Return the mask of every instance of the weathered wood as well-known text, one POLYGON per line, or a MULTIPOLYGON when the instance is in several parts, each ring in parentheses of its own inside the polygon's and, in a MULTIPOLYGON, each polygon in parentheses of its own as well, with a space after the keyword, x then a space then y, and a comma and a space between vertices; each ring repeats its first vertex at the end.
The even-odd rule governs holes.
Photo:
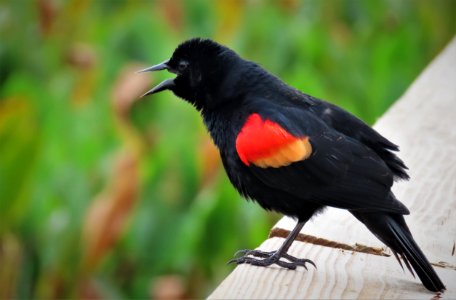
MULTIPOLYGON (((402 147, 400 155, 410 168, 411 181, 396 183, 393 190, 396 195, 412 212, 405 218, 416 240, 448 288, 442 298, 456 298, 456 255, 455 251, 456 237, 456 37, 445 50, 434 60, 405 93, 376 124, 375 128, 385 136, 402 147)), ((244 265, 238 266, 208 298, 213 299, 261 299, 347 298, 430 299, 434 294, 426 290, 418 279, 411 276, 408 271, 403 271, 393 256, 388 257, 359 252, 361 244, 374 248, 385 247, 364 226, 346 211, 331 208, 307 223, 300 238, 311 242, 294 242, 290 250, 292 255, 313 260, 318 268, 287 270, 274 266, 266 268, 244 265), (317 243, 305 235, 323 238, 317 243)), ((278 249, 283 241, 282 236, 295 227, 295 221, 284 217, 274 227, 269 238, 258 248, 267 251, 278 249)))

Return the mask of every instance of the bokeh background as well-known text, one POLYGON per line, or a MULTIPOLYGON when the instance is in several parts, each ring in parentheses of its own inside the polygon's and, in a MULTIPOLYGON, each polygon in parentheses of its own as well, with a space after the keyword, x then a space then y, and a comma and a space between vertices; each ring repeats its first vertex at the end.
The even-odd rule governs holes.
POLYGON ((191 36, 209 37, 230 46, 244 57, 256 61, 291 85, 344 107, 369 123, 373 123, 406 89, 421 71, 455 34, 456 1, 292 1, 189 1, 167 0, 158 1, 60 0, 2 0, 0 4, 0 298, 171 298, 204 297, 234 268, 225 264, 238 249, 258 246, 266 237, 270 227, 280 216, 262 211, 258 206, 241 199, 230 185, 220 164, 217 151, 211 143, 197 112, 168 92, 140 100, 138 96, 171 74, 134 74, 135 70, 166 60, 178 44, 191 36))

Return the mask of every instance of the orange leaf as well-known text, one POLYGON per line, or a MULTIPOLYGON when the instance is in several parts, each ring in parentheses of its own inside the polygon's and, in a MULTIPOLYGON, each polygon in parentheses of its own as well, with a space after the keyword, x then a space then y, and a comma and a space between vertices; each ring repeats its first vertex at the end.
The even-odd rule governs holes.
POLYGON ((83 233, 84 246, 83 269, 85 271, 92 269, 105 257, 119 239, 122 233, 125 228, 127 219, 132 210, 133 206, 138 198, 139 181, 138 174, 138 160, 129 153, 125 153, 118 157, 116 167, 111 181, 109 185, 94 201, 88 210, 84 224, 83 233))

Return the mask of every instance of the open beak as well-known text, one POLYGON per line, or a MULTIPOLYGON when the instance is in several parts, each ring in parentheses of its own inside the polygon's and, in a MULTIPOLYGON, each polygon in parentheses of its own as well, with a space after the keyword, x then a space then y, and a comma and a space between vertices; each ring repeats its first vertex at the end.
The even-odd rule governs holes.
MULTIPOLYGON (((156 86, 141 96, 141 98, 146 96, 166 90, 167 90, 175 86, 175 84, 174 79, 167 79, 156 86)), ((169 70, 169 67, 168 62, 170 61, 166 61, 161 63, 144 69, 136 72, 138 73, 149 72, 163 70, 169 70)))

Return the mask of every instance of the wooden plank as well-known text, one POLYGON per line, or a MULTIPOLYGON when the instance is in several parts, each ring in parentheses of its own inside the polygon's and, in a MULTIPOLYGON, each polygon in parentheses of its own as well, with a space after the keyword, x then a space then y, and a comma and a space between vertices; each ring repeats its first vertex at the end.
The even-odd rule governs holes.
MULTIPOLYGON (((435 268, 447 288, 442 298, 456 298, 456 90, 456 38, 454 38, 444 51, 431 63, 406 92, 375 125, 376 129, 391 140, 401 146, 400 156, 410 168, 411 181, 396 183, 392 191, 412 211, 406 220, 416 240, 435 268)), ((347 211, 330 208, 307 223, 300 235, 301 239, 309 241, 309 237, 320 238, 319 242, 303 242, 295 241, 290 249, 292 255, 313 260, 318 268, 287 270, 274 266, 265 268, 248 265, 240 265, 229 275, 209 297, 209 299, 260 299, 351 298, 425 299, 432 298, 434 294, 426 290, 418 279, 403 271, 393 256, 388 257, 358 252, 360 243, 374 249, 385 246, 347 211)), ((290 231, 295 225, 295 220, 285 217, 274 226, 270 237, 258 249, 269 251, 278 249, 283 241, 282 235, 290 231)), ((385 253, 392 253, 386 248, 385 253)))

